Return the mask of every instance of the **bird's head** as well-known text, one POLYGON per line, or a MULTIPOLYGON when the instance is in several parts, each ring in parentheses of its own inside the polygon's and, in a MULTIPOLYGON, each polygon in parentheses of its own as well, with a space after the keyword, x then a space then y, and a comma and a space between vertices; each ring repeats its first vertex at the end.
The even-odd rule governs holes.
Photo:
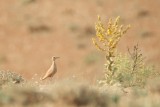
POLYGON ((53 56, 52 59, 54 61, 59 58, 61 57, 59 57, 53 56))

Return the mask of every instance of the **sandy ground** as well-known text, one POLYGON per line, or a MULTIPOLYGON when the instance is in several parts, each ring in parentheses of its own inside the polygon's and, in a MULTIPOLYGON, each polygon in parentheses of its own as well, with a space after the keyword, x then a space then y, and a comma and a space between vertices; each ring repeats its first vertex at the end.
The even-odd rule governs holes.
POLYGON ((159 11, 160 1, 158 0, 151 1, 147 0, 79 0, 0 0, 0 69, 13 71, 19 73, 27 79, 32 79, 30 78, 38 79, 41 77, 51 64, 51 56, 60 56, 61 58, 57 60, 58 72, 54 78, 55 80, 65 78, 76 78, 86 80, 88 80, 93 83, 102 76, 103 71, 104 55, 97 51, 92 44, 91 39, 95 34, 94 25, 97 20, 97 15, 101 16, 105 23, 109 18, 114 17, 121 16, 121 22, 124 24, 131 24, 131 28, 124 37, 123 37, 118 45, 118 51, 123 53, 127 53, 127 47, 132 47, 138 43, 141 50, 143 54, 146 58, 147 63, 153 64, 159 68, 160 58, 160 41, 159 43, 160 38, 159 33, 160 35, 160 16, 159 11))

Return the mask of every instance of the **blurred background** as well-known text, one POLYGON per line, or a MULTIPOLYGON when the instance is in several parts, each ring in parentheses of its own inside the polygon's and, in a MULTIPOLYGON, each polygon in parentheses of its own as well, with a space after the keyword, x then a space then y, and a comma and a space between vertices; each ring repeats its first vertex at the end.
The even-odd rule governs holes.
POLYGON ((91 38, 95 36, 95 31, 94 26, 97 19, 97 15, 101 15, 103 22, 107 24, 108 18, 114 18, 120 15, 122 24, 126 25, 130 24, 131 28, 124 37, 122 37, 120 42, 118 45, 118 52, 127 53, 127 47, 131 48, 138 43, 141 50, 146 59, 147 64, 154 64, 159 70, 160 56, 160 16, 159 12, 160 6, 160 0, 151 0, 153 1, 145 0, 0 0, 0 69, 13 71, 22 75, 25 79, 30 79, 36 76, 35 78, 40 78, 50 66, 52 56, 57 56, 62 57, 57 60, 58 71, 54 78, 56 80, 64 78, 73 78, 87 80, 91 82, 96 82, 96 80, 102 77, 104 67, 103 65, 105 61, 104 56, 101 52, 97 51, 92 44, 91 38))

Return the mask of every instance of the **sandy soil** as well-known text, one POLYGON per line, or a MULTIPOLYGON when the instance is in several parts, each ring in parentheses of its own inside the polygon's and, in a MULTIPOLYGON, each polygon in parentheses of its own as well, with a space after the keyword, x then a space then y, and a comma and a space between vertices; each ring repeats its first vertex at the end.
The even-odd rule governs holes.
POLYGON ((99 14, 105 22, 109 18, 113 17, 121 16, 121 22, 124 24, 131 24, 131 28, 127 34, 122 38, 118 46, 118 51, 123 53, 127 53, 127 47, 131 47, 138 43, 140 48, 142 52, 146 58, 147 63, 157 65, 155 66, 159 67, 160 60, 160 41, 159 43, 160 38, 159 33, 160 35, 160 16, 159 11, 160 1, 158 0, 151 1, 147 0, 78 0, 0 0, 0 69, 14 71, 20 74, 27 79, 33 78, 38 79, 43 75, 50 65, 52 56, 58 56, 62 57, 57 61, 58 68, 58 72, 54 78, 55 80, 64 78, 68 77, 71 78, 75 78, 86 80, 86 79, 93 83, 102 76, 103 67, 104 59, 103 54, 97 51, 92 44, 91 39, 95 34, 94 24, 97 19, 97 15, 99 14))

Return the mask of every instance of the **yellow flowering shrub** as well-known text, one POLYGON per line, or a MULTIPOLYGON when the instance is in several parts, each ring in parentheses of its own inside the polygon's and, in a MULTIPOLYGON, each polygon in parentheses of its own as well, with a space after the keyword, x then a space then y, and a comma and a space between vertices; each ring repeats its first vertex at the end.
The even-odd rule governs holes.
POLYGON ((130 25, 124 26, 119 24, 120 17, 118 17, 115 19, 109 19, 107 26, 105 27, 102 22, 100 17, 98 15, 98 20, 95 25, 96 35, 96 37, 92 38, 93 43, 95 47, 99 50, 103 52, 105 52, 105 56, 106 60, 105 67, 104 79, 100 80, 99 83, 103 85, 112 85, 118 82, 119 83, 124 87, 129 87, 133 86, 144 87, 146 83, 147 79, 156 78, 154 77, 160 76, 160 73, 153 69, 155 68, 152 67, 144 64, 144 58, 140 51, 138 47, 138 45, 134 46, 133 50, 131 51, 128 49, 129 54, 124 55, 120 55, 122 54, 116 52, 116 48, 118 43, 119 42, 121 37, 127 32, 130 27, 130 25))
POLYGON ((96 37, 94 38, 92 38, 93 43, 98 50, 105 52, 106 56, 105 55, 106 59, 106 63, 105 66, 106 70, 105 75, 105 80, 107 80, 107 83, 111 84, 111 79, 108 78, 111 78, 113 76, 114 72, 113 67, 114 63, 115 51, 118 43, 120 39, 127 31, 130 27, 130 25, 125 26, 121 25, 119 25, 119 23, 120 17, 118 16, 115 20, 111 19, 110 18, 108 24, 106 28, 105 27, 102 22, 100 16, 98 16, 98 20, 96 24, 95 23, 96 37))

